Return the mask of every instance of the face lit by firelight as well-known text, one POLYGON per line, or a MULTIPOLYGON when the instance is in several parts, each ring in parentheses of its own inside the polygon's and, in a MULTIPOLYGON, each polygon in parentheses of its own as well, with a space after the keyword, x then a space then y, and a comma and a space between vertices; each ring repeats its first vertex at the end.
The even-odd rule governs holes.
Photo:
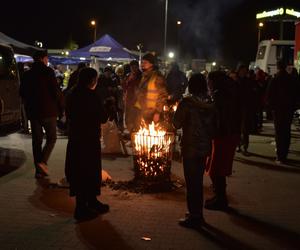
POLYGON ((144 72, 149 71, 153 69, 153 63, 152 65, 149 61, 145 60, 142 60, 141 65, 142 71, 144 72))

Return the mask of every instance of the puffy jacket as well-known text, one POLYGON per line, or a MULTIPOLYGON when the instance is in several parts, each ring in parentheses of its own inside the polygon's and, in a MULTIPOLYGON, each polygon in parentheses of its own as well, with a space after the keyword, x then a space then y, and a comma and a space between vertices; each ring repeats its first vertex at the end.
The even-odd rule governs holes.
POLYGON ((212 140, 216 126, 216 113, 215 109, 214 104, 210 103, 208 98, 204 97, 193 96, 189 96, 184 98, 179 104, 174 116, 173 125, 178 129, 182 128, 183 132, 182 141, 181 143, 183 156, 186 157, 201 156, 205 156, 209 154, 211 150, 211 146, 212 140))

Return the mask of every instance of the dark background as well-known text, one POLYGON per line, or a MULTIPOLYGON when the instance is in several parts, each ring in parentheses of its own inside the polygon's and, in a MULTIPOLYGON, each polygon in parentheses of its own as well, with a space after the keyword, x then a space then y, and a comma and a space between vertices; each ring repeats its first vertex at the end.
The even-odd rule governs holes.
MULTIPOLYGON (((62 1, 54 0, 50 1, 13 1, 1 3, 0 26, 0 31, 20 41, 31 44, 36 40, 42 41, 45 47, 49 49, 66 47, 71 38, 81 47, 93 42, 93 28, 90 24, 91 19, 97 19, 98 25, 97 34, 98 38, 107 33, 113 37, 127 48, 136 50, 136 45, 142 42, 144 51, 156 51, 159 55, 163 51, 165 0, 120 0, 62 1)), ((201 58, 209 60, 216 60, 228 65, 233 65, 242 61, 246 63, 254 59, 257 46, 257 23, 255 17, 256 13, 265 10, 270 10, 285 6, 300 11, 300 0, 288 1, 272 0, 169 0, 168 23, 168 49, 175 50, 179 44, 181 58, 188 60, 194 58, 201 58), (181 20, 182 24, 178 30, 176 20, 181 20)), ((262 31, 262 38, 279 38, 279 23, 266 23, 262 31)), ((294 39, 294 23, 286 23, 284 39, 294 39)))

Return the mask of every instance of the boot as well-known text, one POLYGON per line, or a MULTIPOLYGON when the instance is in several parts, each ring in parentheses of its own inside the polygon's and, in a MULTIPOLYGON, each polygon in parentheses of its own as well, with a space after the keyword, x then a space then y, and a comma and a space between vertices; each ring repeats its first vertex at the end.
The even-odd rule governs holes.
POLYGON ((77 195, 76 198, 76 207, 74 213, 74 218, 78 221, 82 221, 89 220, 93 219, 97 217, 97 213, 89 208, 88 208, 86 200, 83 196, 77 195))
POLYGON ((87 205, 88 207, 89 208, 100 214, 103 214, 108 212, 109 210, 109 205, 107 204, 105 204, 101 202, 94 196, 94 197, 89 198, 87 205))
POLYGON ((206 200, 204 207, 207 209, 212 210, 226 210, 228 207, 228 202, 226 194, 226 177, 224 176, 219 176, 214 179, 215 181, 215 187, 216 195, 212 199, 206 200))

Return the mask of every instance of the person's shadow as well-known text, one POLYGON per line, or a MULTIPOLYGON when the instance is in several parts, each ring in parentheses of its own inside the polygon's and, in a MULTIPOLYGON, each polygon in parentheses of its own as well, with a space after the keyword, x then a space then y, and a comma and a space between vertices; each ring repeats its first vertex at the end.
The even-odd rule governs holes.
POLYGON ((299 249, 300 245, 300 234, 289 230, 272 223, 267 222, 250 216, 239 212, 239 211, 230 207, 227 212, 231 219, 233 223, 251 232, 264 237, 275 243, 279 247, 282 249, 299 249))
POLYGON ((222 249, 235 250, 242 250, 240 249, 247 250, 254 250, 255 248, 246 243, 243 242, 227 234, 213 226, 208 224, 205 224, 201 229, 197 230, 200 234, 209 240, 217 245, 222 249))
POLYGON ((76 229, 77 234, 79 239, 85 244, 96 249, 115 249, 130 250, 132 249, 119 234, 110 223, 109 221, 105 220, 100 216, 93 220, 86 222, 78 223, 76 229))
POLYGON ((77 223, 73 218, 73 214, 75 206, 75 202, 73 198, 69 197, 69 190, 65 188, 59 188, 55 183, 51 183, 48 178, 36 180, 37 187, 33 195, 28 199, 32 204, 39 209, 49 211, 50 215, 63 217, 67 219, 68 224, 72 223, 76 224, 75 230, 78 237, 82 243, 88 247, 92 247, 98 249, 120 249, 129 250, 131 249, 114 228, 109 221, 103 219, 101 215, 92 220, 77 223))
POLYGON ((240 157, 235 157, 234 161, 242 163, 242 164, 251 165, 251 166, 274 171, 291 173, 300 174, 300 170, 299 167, 300 162, 295 160, 289 160, 288 163, 290 165, 276 165, 273 163, 262 162, 254 160, 242 158, 240 157))

